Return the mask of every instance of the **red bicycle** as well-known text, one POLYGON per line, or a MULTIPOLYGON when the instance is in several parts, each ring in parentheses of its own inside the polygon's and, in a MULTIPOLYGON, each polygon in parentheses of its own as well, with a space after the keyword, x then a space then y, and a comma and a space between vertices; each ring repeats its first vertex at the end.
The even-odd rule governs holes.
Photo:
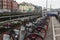
POLYGON ((27 36, 24 40, 43 40, 43 38, 39 35, 35 34, 31 34, 27 36))
POLYGON ((42 36, 44 39, 46 36, 46 30, 44 28, 38 27, 33 31, 36 32, 42 36))

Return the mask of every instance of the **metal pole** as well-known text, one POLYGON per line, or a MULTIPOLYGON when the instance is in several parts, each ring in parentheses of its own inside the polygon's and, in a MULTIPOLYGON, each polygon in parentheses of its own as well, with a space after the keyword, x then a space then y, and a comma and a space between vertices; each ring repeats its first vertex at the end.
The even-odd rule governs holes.
POLYGON ((50 11, 51 9, 51 3, 50 5, 50 11))
POLYGON ((47 10, 48 4, 48 0, 46 0, 46 12, 47 10))
POLYGON ((45 16, 46 16, 48 7, 48 0, 46 0, 46 12, 45 16))
POLYGON ((52 8, 52 0, 51 0, 50 7, 50 12, 52 8))

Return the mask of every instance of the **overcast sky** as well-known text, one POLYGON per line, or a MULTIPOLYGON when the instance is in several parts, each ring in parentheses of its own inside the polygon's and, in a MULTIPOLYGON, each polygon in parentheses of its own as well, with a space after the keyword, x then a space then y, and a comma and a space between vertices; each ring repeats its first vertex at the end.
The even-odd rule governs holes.
MULTIPOLYGON (((32 3, 32 4, 44 7, 46 7, 46 0, 15 0, 19 3, 20 3, 24 1, 25 2, 32 3)), ((48 8, 50 8, 50 3, 52 7, 53 8, 60 8, 60 0, 48 0, 48 8)))

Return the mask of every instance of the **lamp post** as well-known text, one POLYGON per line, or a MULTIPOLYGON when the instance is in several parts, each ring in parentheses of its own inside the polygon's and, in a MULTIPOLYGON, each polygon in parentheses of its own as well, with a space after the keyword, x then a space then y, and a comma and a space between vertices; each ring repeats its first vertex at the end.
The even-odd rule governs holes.
POLYGON ((50 12, 52 9, 52 0, 51 0, 50 7, 50 12))
POLYGON ((48 0, 46 0, 46 12, 47 10, 48 4, 48 0))
POLYGON ((46 0, 46 10, 45 17, 47 13, 48 4, 48 0, 46 0))

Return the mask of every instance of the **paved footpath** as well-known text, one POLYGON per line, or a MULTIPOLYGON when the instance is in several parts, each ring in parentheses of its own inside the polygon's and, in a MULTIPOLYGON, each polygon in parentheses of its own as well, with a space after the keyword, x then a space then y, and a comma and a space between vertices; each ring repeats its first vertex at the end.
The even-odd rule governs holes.
POLYGON ((46 38, 44 39, 47 40, 60 40, 60 24, 58 20, 54 17, 51 17, 50 20, 49 27, 46 38))
POLYGON ((52 28, 51 24, 52 26, 51 22, 51 18, 50 17, 50 21, 48 30, 45 40, 53 40, 53 35, 52 28))
POLYGON ((58 20, 54 17, 52 17, 52 22, 53 34, 53 40, 60 40, 60 24, 58 20))

